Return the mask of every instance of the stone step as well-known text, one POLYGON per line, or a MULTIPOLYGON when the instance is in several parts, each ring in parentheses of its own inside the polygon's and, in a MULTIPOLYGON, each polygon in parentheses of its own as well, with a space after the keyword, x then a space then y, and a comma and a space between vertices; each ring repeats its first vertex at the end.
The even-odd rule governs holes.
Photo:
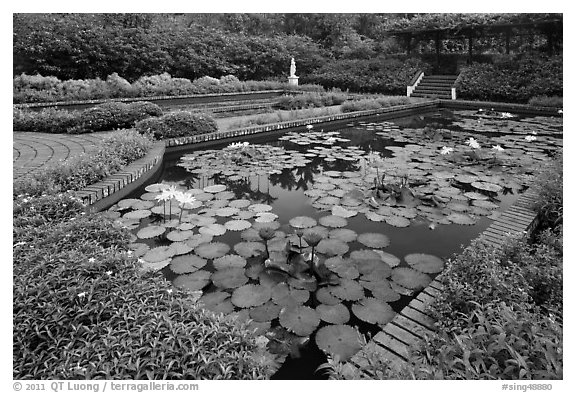
POLYGON ((418 86, 414 91, 414 92, 423 93, 433 93, 450 94, 451 90, 448 88, 440 88, 422 87, 418 86))
POLYGON ((430 98, 443 98, 450 99, 452 98, 450 94, 442 94, 424 93, 413 93, 412 95, 411 93, 411 97, 430 98))

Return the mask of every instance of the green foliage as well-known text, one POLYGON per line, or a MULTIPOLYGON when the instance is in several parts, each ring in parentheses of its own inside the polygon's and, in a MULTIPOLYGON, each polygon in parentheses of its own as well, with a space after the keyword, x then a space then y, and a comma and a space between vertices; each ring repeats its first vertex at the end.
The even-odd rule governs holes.
POLYGON ((550 164, 543 168, 542 174, 536 179, 535 186, 535 190, 539 193, 535 207, 539 211, 543 228, 549 227, 554 230, 558 227, 562 225, 563 213, 563 154, 559 153, 550 164))
POLYGON ((135 131, 118 131, 103 140, 96 150, 90 153, 85 153, 71 157, 54 165, 37 172, 30 176, 14 182, 13 191, 14 195, 24 194, 35 195, 51 192, 64 192, 70 190, 80 190, 91 184, 93 184, 118 171, 123 167, 133 161, 144 156, 152 144, 148 138, 139 134, 135 131))
POLYGON ((427 70, 428 66, 415 58, 400 59, 376 57, 371 59, 361 60, 336 60, 328 63, 303 79, 307 83, 316 83, 328 88, 337 88, 356 92, 390 94, 404 94, 408 83, 418 69, 427 70))
POLYGON ((283 95, 275 105, 275 106, 281 109, 290 110, 328 106, 339 105, 346 101, 347 95, 340 92, 330 92, 328 93, 308 93, 296 95, 283 95))
POLYGON ((463 69, 456 82, 456 86, 459 98, 478 100, 526 103, 534 96, 562 96, 563 86, 562 55, 552 57, 526 57, 518 59, 511 58, 494 64, 481 64, 475 63, 463 69))
POLYGON ((322 107, 320 108, 314 108, 297 110, 283 111, 278 111, 241 119, 228 124, 227 129, 235 129, 244 128, 257 125, 271 124, 281 122, 324 116, 332 115, 341 113, 340 107, 322 107))
POLYGON ((341 108, 343 113, 350 112, 359 111, 382 108, 399 105, 406 105, 414 102, 416 99, 404 96, 386 96, 372 99, 362 99, 358 100, 348 101, 343 104, 341 108))
POLYGON ((34 132, 59 133, 65 133, 69 130, 78 127, 80 115, 76 112, 56 109, 54 108, 47 108, 40 111, 25 110, 13 108, 13 128, 15 131, 34 132))
POLYGON ((563 98, 558 96, 536 96, 531 98, 528 102, 529 105, 542 107, 561 108, 563 107, 563 98))
POLYGON ((203 113, 194 113, 186 111, 174 111, 166 114, 158 118, 149 118, 136 123, 135 127, 137 131, 143 134, 151 135, 155 139, 159 140, 186 136, 190 136, 208 133, 216 132, 218 128, 217 124, 211 116, 203 113))

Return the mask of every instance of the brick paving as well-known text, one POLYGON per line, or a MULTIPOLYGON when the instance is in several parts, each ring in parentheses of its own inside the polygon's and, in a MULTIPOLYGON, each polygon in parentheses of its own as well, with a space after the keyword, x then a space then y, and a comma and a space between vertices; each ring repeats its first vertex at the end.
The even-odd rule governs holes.
POLYGON ((84 152, 89 152, 94 150, 96 144, 111 132, 103 132, 77 135, 22 132, 13 132, 13 181, 31 174, 40 168, 52 165, 71 156, 84 152))

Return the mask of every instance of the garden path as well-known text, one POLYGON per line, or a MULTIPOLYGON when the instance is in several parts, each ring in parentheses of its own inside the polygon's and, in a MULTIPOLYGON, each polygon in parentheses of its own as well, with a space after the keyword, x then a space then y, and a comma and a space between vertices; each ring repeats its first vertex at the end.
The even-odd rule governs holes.
POLYGON ((103 132, 78 135, 23 132, 13 132, 13 180, 19 179, 31 174, 40 168, 52 165, 73 155, 94 150, 96 144, 111 132, 103 132))

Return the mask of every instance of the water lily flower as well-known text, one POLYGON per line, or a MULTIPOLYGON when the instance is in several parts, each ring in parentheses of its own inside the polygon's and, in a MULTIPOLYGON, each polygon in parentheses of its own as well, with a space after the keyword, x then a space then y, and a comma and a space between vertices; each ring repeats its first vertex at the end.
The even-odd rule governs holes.
POLYGON ((128 250, 127 253, 128 256, 130 256, 134 253, 133 252, 132 250, 128 250))
POLYGON ((196 199, 192 194, 184 192, 178 192, 175 197, 178 202, 182 205, 183 205, 187 203, 191 203, 196 201, 196 199))
POLYGON ((106 274, 109 276, 111 276, 113 272, 111 271, 106 271, 106 274))
POLYGON ((563 114, 563 110, 561 109, 559 110, 558 111, 559 114, 563 114))
POLYGON ((532 131, 531 134, 533 135, 537 135, 537 132, 536 131, 532 131))
POLYGON ((477 140, 476 140, 472 137, 470 137, 465 143, 471 147, 475 149, 479 149, 481 147, 477 140))
POLYGON ((485 110, 481 108, 477 111, 482 112, 485 110))
POLYGON ((93 263, 97 260, 93 257, 92 257, 88 259, 88 260, 89 263, 93 263))
POLYGON ((525 140, 529 142, 533 141, 537 139, 535 136, 531 135, 527 135, 525 138, 525 140))
POLYGON ((508 112, 502 112, 501 115, 502 118, 511 118, 515 116, 508 112))
POLYGON ((503 149, 500 145, 496 145, 492 146, 492 149, 498 151, 504 151, 504 147, 503 149))
POLYGON ((167 289, 167 291, 166 291, 168 294, 172 294, 173 293, 173 289, 167 289))
POLYGON ((310 124, 305 127, 309 130, 311 130, 313 127, 313 125, 310 124))
POLYGON ((77 295, 79 298, 84 298, 86 296, 86 292, 82 292, 77 295))
POLYGON ((443 146, 440 152, 440 154, 444 155, 452 153, 454 150, 453 148, 445 146, 443 146))

